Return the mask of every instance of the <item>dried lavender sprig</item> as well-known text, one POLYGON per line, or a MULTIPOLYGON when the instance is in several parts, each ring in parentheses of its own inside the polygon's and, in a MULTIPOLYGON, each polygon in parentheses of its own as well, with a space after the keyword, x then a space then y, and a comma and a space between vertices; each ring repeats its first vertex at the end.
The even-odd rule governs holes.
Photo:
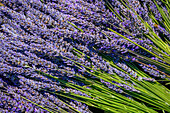
MULTIPOLYGON (((134 78, 138 78, 138 80, 142 80, 140 78, 142 77, 138 77, 136 72, 132 70, 126 65, 123 63, 117 63, 117 65, 126 71, 130 73, 130 76, 131 74, 134 78)), ((143 80, 150 81, 156 81, 154 79, 145 77, 144 76, 143 80)))
POLYGON ((156 77, 160 77, 164 79, 167 75, 168 78, 170 76, 166 74, 165 73, 158 70, 157 71, 157 67, 154 65, 149 65, 151 64, 147 65, 146 64, 139 62, 141 61, 135 61, 141 64, 139 65, 145 70, 143 71, 150 72, 148 73, 156 77), (163 75, 160 74, 161 72, 162 74, 163 75), (150 68, 151 68, 151 69, 150 70, 150 68))

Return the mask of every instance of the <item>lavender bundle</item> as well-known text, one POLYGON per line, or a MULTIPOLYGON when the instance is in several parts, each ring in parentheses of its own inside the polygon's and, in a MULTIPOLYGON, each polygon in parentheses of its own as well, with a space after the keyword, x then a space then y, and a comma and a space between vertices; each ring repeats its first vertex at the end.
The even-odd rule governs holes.
POLYGON ((170 55, 169 12, 169 1, 141 0, 137 1, 131 0, 121 0, 117 1, 111 0, 24 0, 0 0, 0 91, 0 112, 14 112, 18 113, 23 112, 48 113, 46 112, 54 113, 58 112, 65 113, 69 112, 74 113, 90 113, 95 112, 92 108, 97 108, 100 112, 104 111, 109 113, 116 112, 149 112, 153 113, 160 112, 170 112, 170 99, 169 90, 166 86, 168 85, 170 70, 170 55))

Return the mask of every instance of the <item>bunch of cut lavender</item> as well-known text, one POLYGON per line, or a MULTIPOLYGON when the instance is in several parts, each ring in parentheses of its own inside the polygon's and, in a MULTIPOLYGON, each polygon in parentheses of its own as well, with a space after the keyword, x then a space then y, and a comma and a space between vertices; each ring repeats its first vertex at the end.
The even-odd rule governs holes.
POLYGON ((163 2, 149 1, 144 1, 122 0, 118 1, 106 0, 66 0, 43 0, 45 1, 37 0, 14 0, 8 1, 4 0, 0 0, 0 52, 0 86, 1 98, 0 110, 3 112, 49 112, 53 113, 58 112, 69 112, 92 113, 93 109, 89 110, 88 105, 108 112, 156 112, 160 110, 170 112, 169 108, 169 90, 156 81, 167 81, 170 73, 169 60, 169 19, 166 13, 161 11, 168 11, 169 5, 163 2), (152 7, 147 9, 148 4, 152 7), (20 106, 15 106, 17 102, 20 106), (163 8, 159 7, 163 4, 163 8), (9 101, 12 99, 16 101, 9 101))

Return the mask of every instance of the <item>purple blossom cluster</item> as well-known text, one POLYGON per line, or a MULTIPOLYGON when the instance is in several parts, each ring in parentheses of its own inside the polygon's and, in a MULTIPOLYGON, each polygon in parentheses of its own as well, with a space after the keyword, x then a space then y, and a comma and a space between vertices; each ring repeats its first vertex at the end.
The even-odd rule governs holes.
MULTIPOLYGON (((153 70, 158 68, 154 65, 151 65, 149 64, 150 67, 148 67, 144 65, 140 64, 140 65, 143 69, 144 71, 149 73, 151 75, 155 77, 159 77, 164 79, 165 77, 166 79, 166 75, 163 74, 158 71, 155 70, 153 70), (152 68, 150 68, 151 66, 152 68), (153 67, 154 69, 152 69, 153 67)), ((145 79, 146 79, 146 78, 145 77, 145 79)))
MULTIPOLYGON (((130 68, 124 63, 117 63, 117 67, 118 66, 127 72, 133 77, 136 79, 140 80, 139 81, 143 80, 148 81, 152 81, 152 82, 156 80, 154 78, 150 78, 138 76, 137 72, 134 71, 130 68)), ((126 75, 122 73, 121 73, 121 75, 126 75)), ((152 73, 148 73, 151 74, 152 76, 152 73)), ((144 67, 145 67, 145 66, 144 65, 144 67)), ((153 70, 153 69, 152 68, 152 70, 153 70)), ((130 78, 130 77, 129 76, 129 78, 130 78)))
MULTIPOLYGON (((132 11, 126 8, 117 1, 112 0, 111 3, 119 14, 123 15, 130 19, 123 18, 123 22, 116 17, 114 13, 109 10, 105 5, 105 1, 101 0, 43 0, 43 2, 40 0, 0 0, 0 2, 5 6, 0 6, 0 94, 0 111, 5 112, 24 112, 28 113, 32 112, 39 113, 48 113, 49 111, 56 112, 64 110, 66 112, 73 112, 70 106, 82 113, 91 113, 87 105, 77 101, 61 97, 54 93, 72 93, 91 98, 90 96, 76 89, 70 88, 65 86, 57 80, 44 75, 43 73, 47 74, 75 85, 83 86, 87 85, 76 79, 76 75, 80 74, 81 76, 93 79, 98 78, 94 76, 96 72, 106 73, 110 75, 116 75, 125 81, 129 81, 133 78, 139 80, 153 81, 155 79, 138 76, 136 72, 119 60, 119 56, 129 57, 131 55, 128 51, 130 50, 139 54, 145 55, 149 57, 153 57, 151 54, 143 50, 134 44, 113 33, 106 28, 111 28, 140 45, 151 51, 153 44, 150 40, 143 38, 143 33, 148 33, 148 31, 139 19, 134 14, 132 11), (116 66, 111 65, 106 59, 102 57, 101 53, 112 57, 112 61, 116 66), (120 27, 123 29, 129 29, 129 31, 134 37, 117 28, 120 27), (122 69, 117 69, 115 66, 119 67, 122 69)), ((139 91, 129 85, 119 83, 112 81, 117 85, 114 85, 101 79, 98 80, 109 88, 121 94, 127 91, 131 91, 139 93, 139 91)), ((147 11, 146 5, 151 4, 151 2, 144 2, 143 8, 138 1, 129 0, 130 4, 144 20, 153 24, 147 15, 145 11, 147 11)), ((150 70, 143 66, 141 67, 151 75, 164 77, 154 70, 150 70)), ((168 33, 160 26, 155 27, 155 31, 161 31, 168 36, 168 33)), ((152 8, 156 6, 151 5, 152 12, 158 12, 152 8)), ((158 13, 157 18, 158 19, 162 18, 158 13)))
POLYGON ((118 83, 113 81, 113 83, 116 85, 113 85, 113 84, 109 82, 105 82, 105 81, 101 79, 100 81, 105 84, 108 88, 115 91, 119 93, 124 93, 122 92, 126 91, 139 92, 137 93, 141 92, 139 91, 134 88, 133 87, 134 84, 129 84, 129 85, 121 83, 118 83), (129 86, 130 85, 132 86, 129 86), (121 88, 120 89, 120 87, 121 87, 121 88))

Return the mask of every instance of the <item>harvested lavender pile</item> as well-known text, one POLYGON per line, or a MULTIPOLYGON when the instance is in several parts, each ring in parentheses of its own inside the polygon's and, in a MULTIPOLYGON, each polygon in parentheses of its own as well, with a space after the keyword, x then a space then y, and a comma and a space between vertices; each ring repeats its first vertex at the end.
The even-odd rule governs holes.
POLYGON ((170 73, 170 4, 169 0, 0 0, 0 112, 3 113, 77 113, 91 113, 95 112, 116 113, 138 112, 143 113, 170 112, 170 90, 168 89, 170 73))

